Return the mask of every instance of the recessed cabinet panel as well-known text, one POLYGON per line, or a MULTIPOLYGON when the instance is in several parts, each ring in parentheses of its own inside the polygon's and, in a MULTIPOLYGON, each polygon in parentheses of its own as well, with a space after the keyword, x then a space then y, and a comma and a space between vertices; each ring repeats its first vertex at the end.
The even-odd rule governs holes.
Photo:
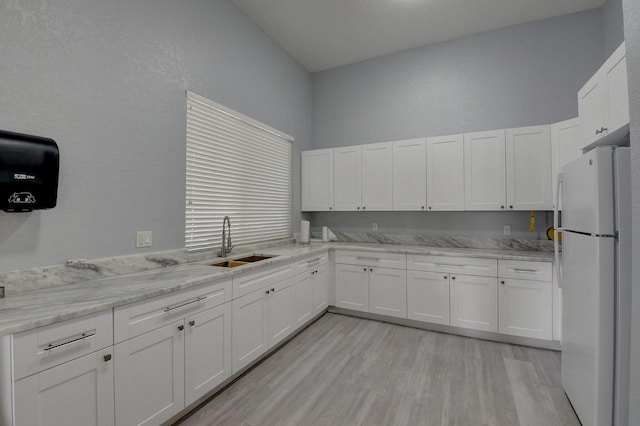
POLYGON ((314 315, 314 273, 311 271, 296 275, 294 283, 295 307, 295 313, 296 325, 299 326, 304 324, 310 320, 314 315))
POLYGON ((333 162, 333 149, 324 149, 320 150, 306 151, 301 153, 301 207, 302 211, 329 211, 333 209, 333 181, 334 177, 333 162))
POLYGON ((329 267, 325 264, 318 268, 316 273, 314 276, 313 295, 314 299, 314 314, 316 315, 325 310, 329 306, 330 286, 330 279, 329 267))
POLYGON ((605 63, 603 71, 605 76, 608 96, 607 111, 608 121, 607 123, 608 131, 611 132, 629 123, 629 101, 626 54, 624 42, 611 56, 605 63))
POLYGON ((369 308, 368 292, 368 268, 364 266, 336 264, 335 278, 336 306, 342 308, 360 311, 367 312, 369 308))
POLYGON ((272 287, 268 296, 269 302, 268 320, 269 328, 269 348, 279 343, 293 332, 295 321, 293 283, 293 277, 276 284, 272 287))
POLYGON ((334 148, 334 210, 341 211, 360 211, 362 206, 361 199, 361 180, 362 176, 361 167, 362 167, 361 150, 361 146, 351 146, 353 147, 334 148))
POLYGON ((552 210, 551 174, 551 153, 550 126, 535 126, 533 127, 506 129, 506 139, 507 205, 509 210, 552 210))
POLYGON ((505 130, 483 132, 464 134, 465 196, 465 210, 505 210, 506 199, 505 150, 505 130))
POLYGON ((393 146, 391 142, 379 143, 362 145, 362 201, 361 210, 370 211, 385 211, 392 210, 393 206, 393 146))
POLYGON ((269 346, 268 313, 268 303, 265 293, 267 290, 259 290, 232 301, 232 319, 233 329, 232 333, 233 365, 232 364, 234 374, 256 359, 263 353, 267 351, 269 346))
MULTIPOLYGON (((582 156, 582 148, 583 144, 580 139, 580 135, 579 118, 574 119, 552 124, 551 129, 552 163, 552 188, 553 194, 552 201, 554 209, 557 198, 557 189, 558 174, 563 166, 582 156)), ((561 203, 558 210, 562 210, 561 203)))
POLYGON ((552 336, 552 282, 515 279, 500 278, 499 295, 499 313, 500 323, 499 332, 505 334, 542 339, 551 340, 552 336))
POLYGON ((463 134, 456 135, 427 138, 427 200, 428 210, 435 211, 447 211, 464 210, 465 195, 464 180, 464 147, 463 134))
POLYGON ((449 298, 449 274, 428 272, 412 271, 407 271, 407 288, 408 318, 414 320, 447 325, 450 325, 449 298))
POLYGON ((461 275, 451 275, 450 280, 451 318, 451 325, 479 330, 494 332, 498 332, 498 308, 497 279, 493 277, 467 276, 461 275))
POLYGON ((377 314, 402 318, 407 318, 406 270, 370 267, 368 272, 369 288, 369 312, 377 314))
POLYGON ((604 117, 602 110, 607 101, 606 88, 600 76, 596 74, 586 83, 578 93, 579 119, 580 117, 581 138, 583 146, 590 144, 600 138, 601 130, 605 126, 604 117))
POLYGON ((426 210, 427 187, 427 179, 426 150, 425 139, 421 138, 393 142, 393 210, 404 211, 422 211, 426 210))

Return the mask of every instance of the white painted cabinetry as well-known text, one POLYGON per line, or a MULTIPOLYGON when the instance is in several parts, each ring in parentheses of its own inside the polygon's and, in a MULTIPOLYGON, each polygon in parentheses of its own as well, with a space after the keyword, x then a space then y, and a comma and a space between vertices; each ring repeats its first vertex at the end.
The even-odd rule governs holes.
POLYGON ((451 314, 451 325, 461 327, 485 331, 498 332, 497 285, 497 279, 494 277, 459 275, 452 275, 450 280, 451 314))
POLYGON ((334 148, 333 152, 334 156, 334 210, 339 211, 360 211, 362 204, 362 154, 361 145, 337 148, 334 148))
POLYGON ((506 200, 505 135, 505 130, 470 133, 464 134, 464 150, 465 210, 505 210, 506 200))
MULTIPOLYGON (((552 162, 552 175, 553 207, 555 207, 557 196, 557 182, 558 174, 563 166, 582 156, 582 148, 583 144, 580 139, 580 135, 579 118, 572 119, 552 124, 550 128, 551 132, 552 162)), ((562 210, 561 204, 558 210, 562 210)))
MULTIPOLYGON (((2 356, 11 356, 13 360, 13 410, 16 426, 63 426, 75 424, 114 425, 114 383, 113 326, 111 310, 20 333, 13 336, 13 355, 9 355, 10 348, 2 356)), ((8 336, 4 342, 9 342, 8 336)))
POLYGON ((176 415, 186 407, 231 376, 231 310, 232 284, 229 279, 192 289, 123 306, 114 309, 114 334, 116 342, 114 352, 116 360, 115 377, 116 396, 115 401, 116 425, 159 425, 176 415))
POLYGON ((361 197, 362 205, 362 210, 373 211, 388 211, 393 209, 393 146, 391 142, 384 142, 378 143, 362 145, 362 193, 361 197))
POLYGON ((424 138, 420 138, 393 142, 393 210, 401 211, 422 211, 426 210, 427 191, 427 168, 426 143, 424 138))
POLYGON ((548 340, 552 340, 552 264, 548 262, 536 262, 501 260, 499 264, 499 333, 548 340))
POLYGON ((581 139, 584 147, 600 141, 604 144, 609 143, 614 143, 622 139, 627 130, 629 122, 629 111, 628 88, 625 43, 623 42, 605 62, 602 66, 578 92, 578 105, 581 133, 581 139))
POLYGON ((446 325, 450 325, 450 301, 449 297, 450 281, 450 274, 407 270, 407 286, 408 318, 415 320, 446 325))
POLYGON ((328 256, 325 254, 318 256, 314 256, 295 261, 295 278, 294 282, 295 310, 296 327, 304 325, 316 315, 324 310, 328 307, 329 293, 329 285, 328 256))
POLYGON ((334 178, 333 149, 323 149, 319 150, 305 151, 301 153, 301 207, 302 211, 329 211, 333 210, 334 191, 334 178))
POLYGON ((426 141, 427 163, 427 203, 429 211, 449 211, 464 210, 465 206, 464 151, 464 138, 462 134, 437 137, 429 137, 426 141))
POLYGON ((336 307, 397 317, 406 318, 406 256, 402 254, 352 251, 336 251, 336 276, 335 280, 336 298, 336 307))
POLYGON ((551 174, 551 151, 550 126, 549 125, 506 129, 506 177, 507 205, 509 210, 551 210, 553 205, 552 201, 551 174))
POLYGON ((233 278, 234 298, 232 305, 232 370, 234 374, 251 363, 272 347, 284 339, 293 332, 295 322, 293 265, 287 265, 269 267, 250 274, 243 274, 233 278))

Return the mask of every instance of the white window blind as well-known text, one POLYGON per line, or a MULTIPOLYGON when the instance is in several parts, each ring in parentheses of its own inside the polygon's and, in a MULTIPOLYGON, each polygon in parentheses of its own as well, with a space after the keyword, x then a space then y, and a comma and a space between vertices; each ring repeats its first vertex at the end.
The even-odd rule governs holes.
POLYGON ((241 114, 215 103, 187 90, 186 214, 185 243, 189 252, 219 249, 221 241, 223 216, 230 216, 232 243, 236 245, 290 237, 292 184, 292 146, 293 138, 241 114))

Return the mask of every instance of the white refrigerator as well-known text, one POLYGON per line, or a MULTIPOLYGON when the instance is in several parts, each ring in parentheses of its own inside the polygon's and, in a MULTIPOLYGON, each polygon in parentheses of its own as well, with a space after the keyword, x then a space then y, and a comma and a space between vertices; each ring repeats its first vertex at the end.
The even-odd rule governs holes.
POLYGON ((556 206, 562 205, 561 224, 558 223, 559 213, 555 211, 554 218, 556 229, 562 232, 561 253, 556 242, 556 257, 559 284, 562 289, 562 327, 561 378, 564 389, 583 426, 626 426, 628 422, 629 358, 630 354, 631 234, 630 149, 606 146, 593 149, 561 170, 558 181, 561 204, 556 199, 556 206))

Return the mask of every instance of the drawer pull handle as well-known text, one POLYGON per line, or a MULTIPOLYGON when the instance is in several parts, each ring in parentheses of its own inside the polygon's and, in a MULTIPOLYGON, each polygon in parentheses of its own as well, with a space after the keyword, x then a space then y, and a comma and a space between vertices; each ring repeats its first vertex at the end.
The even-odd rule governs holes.
POLYGON ((47 351, 67 345, 76 342, 83 340, 90 337, 95 336, 95 331, 88 331, 90 332, 85 332, 78 335, 72 337, 67 340, 55 342, 47 344, 43 351, 47 351))
POLYGON ((535 269, 531 269, 515 268, 511 268, 509 269, 515 272, 535 273, 539 273, 540 271, 535 269))
POLYGON ((462 264, 454 264, 440 263, 436 263, 436 266, 439 267, 445 266, 446 267, 454 267, 465 268, 466 265, 462 264))
POLYGON ((322 257, 317 257, 319 258, 315 258, 307 261, 307 264, 309 264, 322 260, 322 257))
POLYGON ((104 361, 107 362, 111 360, 112 359, 112 355, 110 354, 106 354, 108 355, 104 355, 104 361))
POLYGON ((184 329, 184 325, 180 325, 177 327, 179 331, 183 331, 184 329))
POLYGON ((357 259, 360 260, 365 260, 376 261, 376 262, 380 260, 379 258, 366 257, 362 257, 358 256, 357 259))
POLYGON ((190 322, 189 320, 189 325, 193 327, 194 325, 195 327, 195 320, 191 320, 190 322))
POLYGON ((186 302, 173 306, 168 306, 164 308, 164 312, 169 312, 173 310, 181 308, 191 304, 199 302, 207 298, 207 296, 198 296, 196 299, 186 302))

